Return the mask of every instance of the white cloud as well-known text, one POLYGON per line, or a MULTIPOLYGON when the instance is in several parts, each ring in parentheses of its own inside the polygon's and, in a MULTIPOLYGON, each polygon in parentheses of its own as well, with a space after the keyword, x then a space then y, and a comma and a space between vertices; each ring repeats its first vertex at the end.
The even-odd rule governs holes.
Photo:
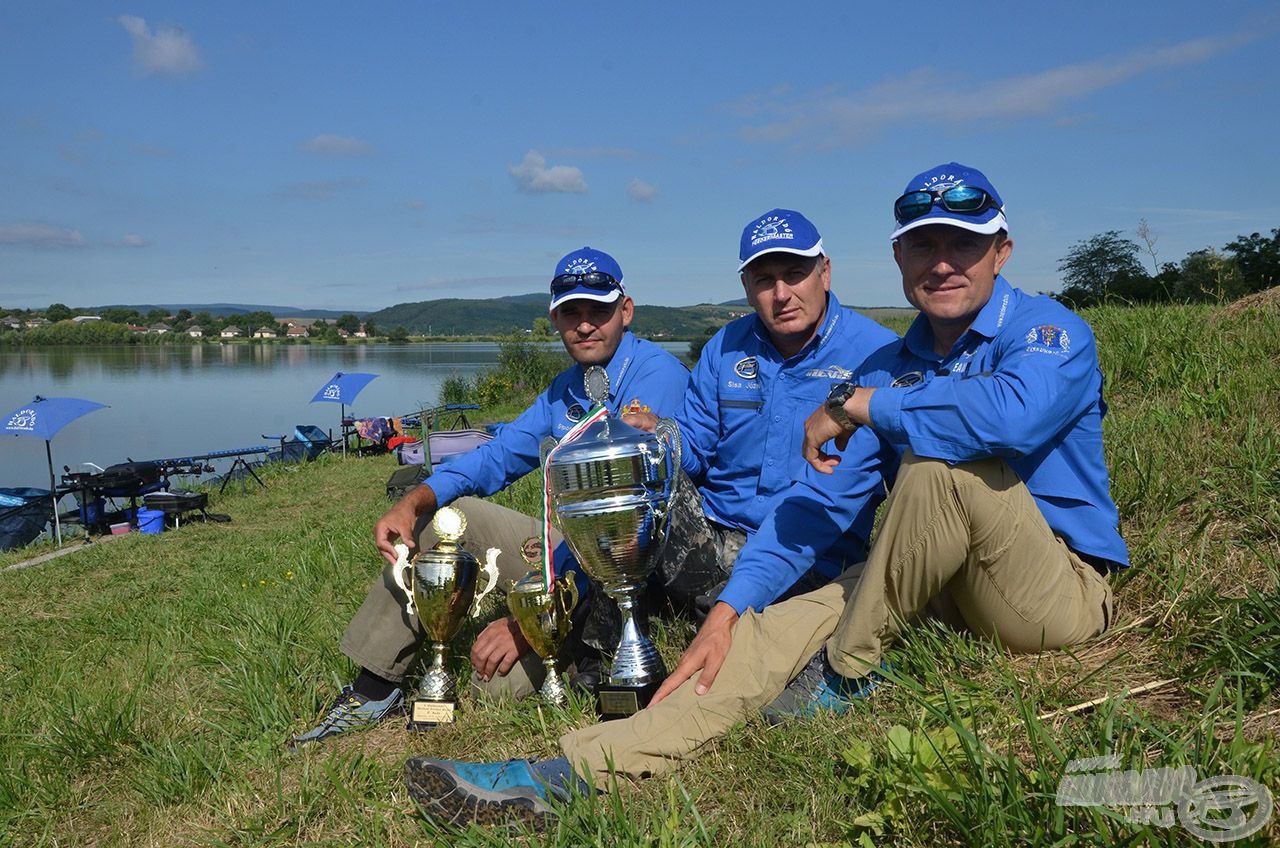
POLYGON ((41 223, 0 224, 0 244, 35 249, 73 249, 87 246, 88 242, 78 230, 57 227, 41 223))
POLYGON ((1160 49, 1140 48, 1125 55, 984 81, 966 81, 953 71, 921 68, 850 93, 829 87, 806 96, 779 89, 729 105, 729 112, 756 124, 741 129, 743 137, 766 141, 806 140, 820 147, 860 142, 893 125, 959 126, 1000 119, 1011 119, 1051 115, 1063 105, 1145 73, 1161 69, 1200 63, 1240 46, 1262 34, 1254 32, 1196 39, 1160 49))
POLYGON ((120 15, 117 20, 130 35, 133 43, 133 62, 143 73, 178 76, 195 71, 204 66, 199 50, 186 32, 179 28, 169 25, 161 25, 153 32, 144 18, 130 15, 120 15))
POLYGON ((578 167, 563 165, 547 166, 546 160, 537 150, 529 150, 519 165, 509 166, 509 173, 521 191, 532 193, 585 193, 588 189, 582 173, 578 167))
POLYGON ((149 243, 145 238, 137 234, 130 233, 124 235, 121 240, 121 245, 129 247, 143 247, 148 245, 149 243))
POLYGON ((643 181, 638 178, 633 178, 627 188, 627 193, 633 199, 645 203, 652 203, 659 193, 659 188, 655 185, 643 181))
POLYGON ((302 146, 303 150, 313 154, 325 156, 363 156, 373 154, 374 148, 369 143, 357 138, 345 137, 327 133, 318 135, 305 142, 302 146))

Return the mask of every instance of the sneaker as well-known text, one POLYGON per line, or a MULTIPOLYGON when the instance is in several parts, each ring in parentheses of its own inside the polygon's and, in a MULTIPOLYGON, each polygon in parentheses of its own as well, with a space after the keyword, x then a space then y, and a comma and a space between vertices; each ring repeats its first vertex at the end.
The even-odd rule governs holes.
POLYGON ((289 750, 296 750, 303 746, 346 731, 370 727, 387 717, 404 712, 404 697, 399 688, 382 700, 375 700, 354 691, 352 685, 346 685, 316 727, 306 732, 292 737, 289 750))
POLYGON ((473 822, 485 826, 524 824, 536 829, 544 828, 548 818, 556 815, 550 801, 568 799, 571 782, 580 793, 587 792, 586 786, 572 774, 567 759, 541 761, 519 760, 479 763, 419 757, 408 760, 405 767, 405 782, 410 795, 425 813, 447 824, 464 825, 473 822))
POLYGON ((835 714, 841 714, 848 710, 853 700, 867 697, 877 686, 878 678, 875 674, 859 678, 846 678, 835 671, 828 662, 825 646, 816 653, 801 671, 772 703, 764 709, 764 717, 773 725, 790 719, 802 717, 812 717, 820 711, 828 711, 835 714))

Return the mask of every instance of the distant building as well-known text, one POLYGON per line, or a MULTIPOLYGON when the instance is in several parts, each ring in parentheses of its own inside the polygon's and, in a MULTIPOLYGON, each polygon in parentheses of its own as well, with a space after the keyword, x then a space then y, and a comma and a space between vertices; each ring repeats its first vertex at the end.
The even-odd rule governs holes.
POLYGON ((202 328, 198 325, 192 325, 185 330, 189 336, 193 338, 202 338, 204 334, 202 328))
POLYGON ((29 328, 34 328, 44 326, 48 326, 51 322, 42 317, 34 317, 26 320, 26 326, 29 328))
POLYGON ((263 327, 253 333, 253 338, 265 339, 269 338, 273 339, 277 337, 277 333, 273 328, 263 327))
POLYGON ((0 321, 0 325, 12 330, 19 330, 24 326, 22 321, 17 318, 9 317, 0 321))
POLYGON ((71 320, 75 323, 83 323, 93 321, 98 321, 102 320, 100 315, 80 315, 78 316, 74 316, 71 320))
POLYGON ((152 325, 147 329, 150 333, 159 335, 168 333, 173 330, 170 325, 161 322, 152 325))
POLYGON ((339 328, 336 332, 340 338, 349 338, 351 334, 344 329, 339 328))
POLYGON ((148 333, 148 328, 144 326, 137 325, 131 324, 127 324, 127 329, 135 333, 148 333))
POLYGON ((308 331, 306 327, 299 325, 294 325, 292 324, 287 327, 286 333, 286 337, 291 338, 308 337, 308 331))
POLYGON ((225 328, 220 332, 220 338, 225 339, 236 338, 242 335, 241 329, 233 325, 225 328))
POLYGON ((363 324, 361 324, 358 330, 353 334, 357 338, 368 338, 365 328, 363 324))

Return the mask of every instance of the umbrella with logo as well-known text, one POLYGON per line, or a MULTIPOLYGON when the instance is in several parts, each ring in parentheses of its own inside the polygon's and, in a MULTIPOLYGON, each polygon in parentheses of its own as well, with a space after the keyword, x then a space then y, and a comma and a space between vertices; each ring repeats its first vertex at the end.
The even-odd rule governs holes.
MULTIPOLYGON (((320 388, 310 402, 335 402, 341 404, 340 423, 345 420, 345 408, 347 404, 351 403, 363 388, 379 375, 368 373, 354 372, 350 373, 338 372, 325 385, 320 388)), ((346 439, 344 435, 343 442, 343 451, 346 456, 346 439)))
POLYGON ((106 407, 106 405, 78 398, 46 398, 37 395, 34 400, 4 417, 4 425, 0 431, 18 436, 31 436, 45 440, 50 482, 50 493, 53 504, 56 543, 61 544, 60 522, 57 505, 58 498, 54 476, 54 468, 51 450, 51 441, 56 433, 73 421, 87 414, 106 407))

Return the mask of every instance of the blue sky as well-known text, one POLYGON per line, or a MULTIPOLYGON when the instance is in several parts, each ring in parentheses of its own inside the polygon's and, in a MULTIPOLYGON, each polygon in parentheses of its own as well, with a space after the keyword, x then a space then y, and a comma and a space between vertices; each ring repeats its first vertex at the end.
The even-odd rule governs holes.
POLYGON ((1110 228, 1131 232, 1147 218, 1162 262, 1280 224, 1280 12, 1267 3, 878 4, 828 3, 622 4, 576 3, 260 4, 6 2, 0 25, 0 306, 129 302, 248 302, 365 309, 439 297, 489 297, 543 289, 559 255, 587 243, 616 255, 638 303, 682 305, 742 296, 735 271, 738 234, 750 218, 777 205, 802 210, 819 226, 834 263, 834 286, 846 304, 904 304, 890 252, 891 203, 916 171, 953 159, 984 169, 1004 197, 1016 247, 1006 276, 1029 291, 1056 289, 1058 260, 1073 241, 1110 228))

